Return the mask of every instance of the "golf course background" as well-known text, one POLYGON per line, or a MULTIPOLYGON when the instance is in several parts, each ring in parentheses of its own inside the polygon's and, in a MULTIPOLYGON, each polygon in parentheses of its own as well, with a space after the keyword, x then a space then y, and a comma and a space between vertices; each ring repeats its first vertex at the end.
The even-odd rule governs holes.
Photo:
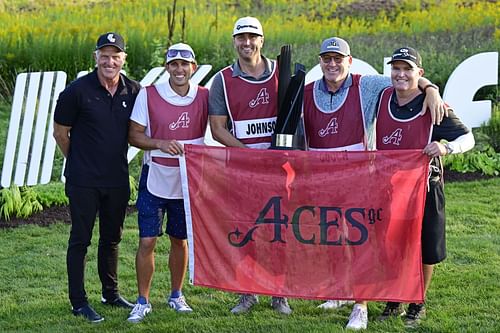
MULTIPOLYGON (((383 56, 389 56, 396 47, 407 45, 417 48, 422 55, 427 77, 440 86, 442 92, 450 73, 469 56, 482 52, 498 52, 500 48, 500 3, 496 1, 355 0, 335 1, 315 0, 227 1, 189 0, 176 2, 172 1, 46 0, 0 0, 0 164, 2 162, 15 78, 18 72, 64 70, 70 82, 79 71, 91 69, 94 64, 92 58, 96 38, 103 32, 114 31, 124 34, 127 44, 127 73, 139 81, 150 68, 162 65, 166 46, 183 40, 193 46, 199 63, 213 65, 213 73, 232 62, 235 56, 231 41, 233 23, 239 16, 257 16, 263 24, 265 36, 264 55, 274 58, 283 44, 292 44, 294 62, 301 62, 309 70, 318 62, 317 53, 322 39, 336 35, 348 40, 354 57, 366 61, 381 73, 383 56)), ((93 325, 71 315, 67 294, 65 255, 70 225, 60 223, 45 227, 33 225, 0 230, 0 332, 335 332, 343 332, 351 308, 328 312, 315 309, 320 301, 291 299, 290 303, 295 313, 286 318, 272 311, 266 296, 249 315, 235 317, 228 312, 237 300, 237 295, 186 285, 184 292, 194 311, 193 315, 180 316, 165 305, 170 283, 167 264, 169 243, 167 238, 158 239, 157 262, 151 297, 153 311, 143 324, 135 325, 126 322, 127 311, 107 308, 100 304, 100 287, 96 266, 98 230, 89 249, 86 276, 86 287, 91 303, 106 318, 102 324, 93 325)), ((446 183, 446 191, 448 258, 436 267, 435 274, 427 299, 428 315, 416 332, 498 332, 500 325, 500 180, 498 176, 486 180, 446 183)), ((120 255, 120 291, 131 300, 137 296, 134 258, 138 241, 137 214, 132 212, 126 219, 120 255)), ((384 307, 382 303, 369 303, 369 332, 405 332, 402 321, 397 319, 381 322, 375 320, 384 307)), ((62 183, 55 181, 48 185, 34 187, 37 197, 44 207, 66 204, 62 183)), ((498 115, 498 85, 481 88, 475 98, 493 101, 493 115, 498 115)), ((55 180, 60 174, 61 154, 54 172, 55 180)), ((131 170, 137 174, 140 158, 135 158, 131 170)), ((498 138, 500 127, 498 120, 493 134, 498 138)), ((478 146, 485 144, 477 134, 478 146)))

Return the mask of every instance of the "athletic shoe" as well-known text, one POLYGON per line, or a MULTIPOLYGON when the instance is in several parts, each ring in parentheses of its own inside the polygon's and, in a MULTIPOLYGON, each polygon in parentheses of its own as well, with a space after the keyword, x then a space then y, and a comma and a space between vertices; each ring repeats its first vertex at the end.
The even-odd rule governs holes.
POLYGON ((382 321, 387 319, 391 317, 400 317, 405 315, 406 313, 404 309, 402 304, 398 302, 387 302, 384 310, 380 316, 376 319, 382 321))
POLYGON ((293 312, 292 311, 288 303, 287 298, 281 297, 272 297, 271 303, 271 307, 276 311, 282 314, 289 315, 293 312))
POLYGON ((410 328, 415 328, 420 324, 421 320, 421 319, 425 318, 426 314, 425 304, 423 303, 418 304, 414 303, 410 303, 408 309, 408 311, 404 319, 405 327, 410 328))
POLYGON ((242 294, 237 305, 231 309, 231 313, 236 314, 245 313, 249 311, 253 305, 257 304, 258 303, 258 299, 257 295, 246 294, 242 294))
POLYGON ((101 296, 101 300, 102 304, 112 306, 114 307, 127 308, 131 309, 134 308, 134 304, 129 302, 121 296, 119 295, 118 295, 112 299, 107 299, 101 296))
POLYGON ((184 296, 179 296, 181 297, 175 298, 170 297, 167 302, 169 306, 175 310, 176 311, 182 313, 189 313, 193 311, 192 309, 187 303, 184 296))
POLYGON ((142 321, 145 317, 146 315, 152 311, 152 307, 150 303, 144 304, 137 303, 132 310, 129 315, 127 319, 128 322, 134 323, 138 323, 142 321))
POLYGON ((326 310, 330 310, 339 308, 346 305, 350 305, 355 303, 354 301, 338 300, 329 300, 323 303, 316 307, 318 308, 326 310))
POLYGON ((104 318, 100 315, 88 304, 85 305, 77 309, 72 309, 72 313, 76 316, 81 316, 85 318, 87 320, 92 323, 98 323, 104 320, 104 318))
POLYGON ((353 308, 352 312, 349 318, 349 321, 346 327, 346 329, 357 330, 365 329, 367 328, 368 320, 368 312, 367 307, 360 304, 355 304, 353 308))

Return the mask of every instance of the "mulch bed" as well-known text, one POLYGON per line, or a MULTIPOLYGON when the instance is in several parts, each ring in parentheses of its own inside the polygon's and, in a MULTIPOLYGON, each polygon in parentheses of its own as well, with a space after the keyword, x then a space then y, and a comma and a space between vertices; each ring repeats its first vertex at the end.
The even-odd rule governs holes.
MULTIPOLYGON (((41 226, 48 226, 55 223, 60 223, 71 224, 70 214, 68 206, 54 206, 52 207, 46 208, 42 211, 31 216, 25 219, 21 218, 12 218, 7 221, 0 218, 0 229, 18 227, 23 225, 27 225, 34 224, 41 226)), ((127 214, 131 214, 136 210, 134 206, 129 206, 127 210, 127 214)))
POLYGON ((0 228, 9 228, 32 224, 36 224, 40 226, 47 226, 54 223, 59 222, 70 224, 71 220, 70 221, 69 207, 65 206, 55 206, 46 208, 42 211, 24 219, 15 217, 7 220, 0 219, 0 228))
POLYGON ((445 170, 444 175, 445 183, 448 182, 455 182, 482 180, 493 178, 494 178, 494 176, 490 176, 484 175, 478 172, 473 172, 463 173, 455 171, 447 170, 445 170))
MULTIPOLYGON (((45 208, 44 210, 25 219, 19 218, 13 218, 7 221, 0 218, 0 229, 5 228, 11 228, 26 225, 35 224, 41 226, 47 226, 54 223, 61 223, 70 224, 71 222, 69 211, 69 207, 65 206, 52 206, 54 207, 45 208)), ((463 173, 447 170, 445 172, 445 182, 466 181, 471 181, 492 178, 491 176, 486 176, 476 172, 470 173, 463 173)), ((135 211, 135 207, 129 207, 127 213, 130 214, 135 211)))

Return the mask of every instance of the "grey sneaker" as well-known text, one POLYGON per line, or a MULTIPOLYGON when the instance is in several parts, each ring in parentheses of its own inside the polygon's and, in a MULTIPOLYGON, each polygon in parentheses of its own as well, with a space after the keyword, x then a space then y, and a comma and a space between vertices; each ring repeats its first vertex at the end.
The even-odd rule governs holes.
POLYGON ((181 297, 175 298, 170 297, 167 302, 169 306, 175 310, 176 311, 182 313, 188 313, 193 311, 192 309, 187 303, 184 296, 179 296, 181 297))
POLYGON ((351 305, 355 303, 354 301, 340 300, 327 300, 327 301, 323 303, 316 307, 318 308, 326 310, 336 309, 346 305, 351 305))
POLYGON ((258 299, 257 295, 246 294, 242 294, 237 305, 231 309, 231 313, 236 314, 245 313, 249 311, 253 305, 257 304, 258 303, 258 299))
POLYGON ((381 321, 385 320, 391 317, 400 317, 405 315, 406 313, 401 303, 397 302, 387 302, 385 308, 383 312, 377 319, 381 321))
POLYGON ((274 310, 282 314, 289 315, 293 312, 292 311, 288 303, 287 298, 281 297, 272 297, 271 306, 274 310))
POLYGON ((405 327, 408 328, 417 328, 421 321, 421 319, 425 318, 426 314, 426 310, 424 302, 419 304, 414 303, 410 303, 408 307, 408 310, 404 320, 405 327))
POLYGON ((134 323, 138 323, 142 321, 145 317, 146 315, 152 311, 152 307, 150 303, 146 304, 144 304, 136 303, 134 307, 130 313, 128 318, 127 319, 128 322, 134 323))

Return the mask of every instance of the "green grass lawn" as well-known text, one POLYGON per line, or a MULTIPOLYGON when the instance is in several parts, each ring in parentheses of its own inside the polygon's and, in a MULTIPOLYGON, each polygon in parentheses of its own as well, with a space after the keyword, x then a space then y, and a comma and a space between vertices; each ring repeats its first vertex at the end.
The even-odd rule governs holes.
MULTIPOLYGON (((264 297, 251 313, 236 317, 228 312, 238 297, 233 294, 187 285, 184 292, 195 313, 179 316, 165 305, 165 297, 169 290, 169 281, 167 265, 168 238, 160 239, 157 251, 157 270, 154 278, 151 297, 153 311, 143 323, 134 325, 126 322, 127 310, 106 308, 100 304, 100 288, 96 268, 96 236, 89 250, 86 277, 86 287, 90 301, 97 311, 105 317, 105 321, 98 324, 90 324, 71 315, 67 294, 65 255, 69 226, 60 223, 49 227, 29 226, 0 231, 0 332, 188 332, 342 332, 351 308, 327 312, 315 308, 321 301, 297 300, 293 299, 289 302, 294 311, 290 317, 283 317, 270 309, 268 297, 264 297)), ((427 300, 427 318, 415 332, 498 332, 500 327, 500 177, 488 180, 446 184, 448 223, 448 259, 436 267, 435 276, 427 300)), ((120 257, 120 288, 123 295, 132 300, 136 297, 134 258, 138 240, 135 214, 127 217, 120 257)), ((372 302, 369 306, 369 323, 368 332, 400 332, 405 331, 402 321, 397 319, 382 323, 374 320, 382 310, 383 304, 372 302)))

